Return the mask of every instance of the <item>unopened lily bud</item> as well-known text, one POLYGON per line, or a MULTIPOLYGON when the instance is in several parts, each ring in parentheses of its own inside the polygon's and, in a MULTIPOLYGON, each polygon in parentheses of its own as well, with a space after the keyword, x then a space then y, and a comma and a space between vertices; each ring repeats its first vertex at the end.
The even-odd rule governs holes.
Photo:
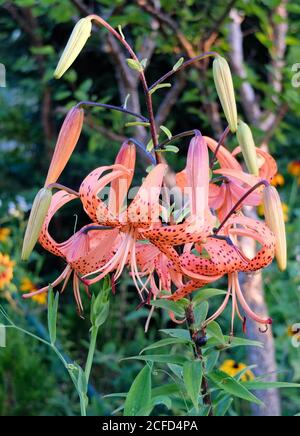
POLYGON ((229 65, 225 58, 218 56, 213 63, 213 72, 214 80, 216 88, 223 110, 231 131, 234 133, 237 131, 237 109, 235 96, 232 77, 229 65))
POLYGON ((46 216, 50 206, 52 197, 52 193, 50 189, 46 188, 42 188, 35 197, 29 218, 24 238, 21 257, 22 260, 28 260, 31 253, 37 241, 42 227, 46 216))
POLYGON ((61 78, 63 75, 70 67, 76 59, 85 45, 87 41, 91 34, 92 28, 92 18, 89 16, 85 18, 80 19, 74 28, 72 33, 65 48, 53 76, 57 79, 61 78))
POLYGON ((190 205, 192 214, 200 218, 204 218, 204 214, 208 207, 209 176, 209 161, 208 148, 204 138, 200 133, 191 140, 189 147, 187 158, 187 163, 186 170, 188 186, 191 190, 190 195, 190 205))
POLYGON ((124 142, 116 158, 115 163, 116 164, 122 165, 130 171, 129 173, 121 177, 116 179, 111 182, 111 187, 109 199, 109 208, 113 213, 118 215, 122 211, 122 207, 133 179, 136 160, 136 147, 133 143, 129 142, 124 142))
POLYGON ((57 181, 68 162, 76 146, 81 133, 84 119, 84 110, 77 107, 75 107, 70 110, 65 119, 60 131, 46 179, 45 186, 47 186, 57 181))
POLYGON ((285 270, 287 266, 287 250, 286 235, 284 217, 281 201, 278 193, 275 187, 271 186, 266 186, 263 192, 263 201, 265 217, 268 227, 272 230, 275 235, 276 239, 276 248, 275 253, 278 266, 281 271, 285 270))
POLYGON ((245 123, 239 120, 237 134, 237 138, 243 154, 248 171, 255 176, 259 176, 259 171, 257 155, 256 148, 252 133, 250 127, 245 123))

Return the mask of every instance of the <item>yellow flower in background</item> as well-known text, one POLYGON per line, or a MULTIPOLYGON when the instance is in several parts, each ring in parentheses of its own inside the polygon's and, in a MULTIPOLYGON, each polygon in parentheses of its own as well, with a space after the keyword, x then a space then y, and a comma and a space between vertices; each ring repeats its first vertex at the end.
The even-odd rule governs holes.
MULTIPOLYGON (((288 222, 289 218, 289 207, 286 203, 282 203, 282 208, 284 216, 284 221, 287 222, 288 222)), ((264 217, 264 206, 262 204, 257 207, 257 212, 260 217, 264 217)))
POLYGON ((285 182, 285 179, 283 175, 279 173, 277 174, 276 174, 271 182, 272 186, 276 187, 280 187, 284 186, 285 182))
MULTIPOLYGON (((233 360, 225 360, 219 369, 223 372, 227 374, 232 377, 234 377, 247 368, 247 365, 243 363, 238 363, 233 360)), ((250 381, 255 379, 255 375, 254 374, 251 370, 247 370, 241 377, 241 381, 245 382, 250 381)))
MULTIPOLYGON (((34 292, 38 289, 37 288, 30 278, 26 277, 24 277, 21 281, 20 287, 20 291, 26 293, 24 292, 29 293, 34 292)), ((47 294, 45 293, 37 295, 36 295, 31 298, 32 300, 41 305, 46 305, 47 301, 47 294)))
POLYGON ((10 284, 13 277, 13 270, 15 263, 12 261, 8 255, 2 254, 0 251, 0 290, 3 290, 6 286, 10 284))
POLYGON ((298 160, 291 162, 288 166, 288 170, 289 174, 296 177, 300 177, 300 161, 298 160))
POLYGON ((297 336, 297 342, 300 342, 300 329, 298 328, 293 328, 295 327, 291 325, 291 326, 288 327, 287 332, 288 336, 292 338, 292 337, 297 336))
POLYGON ((11 230, 8 228, 3 227, 1 228, 0 229, 0 242, 6 242, 6 241, 10 235, 11 234, 11 230))

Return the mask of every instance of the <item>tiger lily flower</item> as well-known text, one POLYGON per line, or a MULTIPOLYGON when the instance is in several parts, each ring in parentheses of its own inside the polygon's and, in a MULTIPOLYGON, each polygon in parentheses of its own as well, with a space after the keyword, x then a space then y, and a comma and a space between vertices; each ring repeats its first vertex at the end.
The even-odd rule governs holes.
POLYGON ((182 272, 179 261, 179 257, 174 247, 206 240, 209 235, 212 234, 212 230, 216 222, 216 218, 212 214, 209 208, 208 202, 209 184, 209 161, 208 150, 206 142, 199 131, 191 141, 188 153, 186 167, 184 171, 184 184, 182 187, 189 200, 189 204, 190 214, 183 223, 156 227, 142 232, 145 239, 148 239, 151 243, 155 245, 173 262, 177 269, 177 272, 182 272))
MULTIPOLYGON (((258 156, 260 160, 259 177, 249 174, 244 172, 236 157, 241 151, 240 147, 236 148, 231 154, 225 147, 221 146, 217 154, 217 158, 221 168, 213 170, 213 174, 220 176, 225 179, 220 186, 212 181, 210 184, 209 196, 210 200, 209 203, 212 208, 216 210, 220 220, 223 220, 238 201, 253 186, 261 180, 266 180, 270 182, 277 172, 277 165, 274 159, 266 152, 256 148, 258 156)), ((258 206, 262 200, 262 188, 247 197, 237 210, 241 209, 244 206, 258 206)), ((208 137, 204 137, 211 151, 215 153, 218 145, 216 141, 208 137)))
POLYGON ((195 244, 195 249, 198 254, 193 254, 190 247, 180 258, 181 269, 188 278, 192 279, 189 283, 179 289, 170 297, 173 301, 177 301, 197 289, 228 274, 232 274, 236 272, 254 272, 269 265, 273 260, 275 253, 275 237, 271 230, 263 223, 244 216, 236 216, 228 220, 222 230, 222 234, 209 237, 206 243, 199 244, 195 244), (253 259, 247 258, 233 242, 239 236, 249 237, 253 239, 261 245, 260 249, 253 259), (208 255, 208 257, 204 255, 204 250, 208 255))
POLYGON ((132 277, 135 284, 141 295, 145 285, 141 280, 136 261, 136 243, 141 237, 141 230, 150 228, 160 224, 159 218, 160 214, 159 199, 164 176, 168 165, 161 164, 156 166, 147 176, 132 202, 127 208, 123 209, 123 204, 132 180, 135 161, 135 145, 128 143, 124 143, 115 163, 112 167, 101 167, 89 174, 81 185, 79 192, 84 209, 95 224, 116 228, 122 237, 122 242, 119 246, 114 256, 103 266, 94 270, 92 274, 87 274, 84 278, 89 285, 95 283, 111 272, 115 270, 115 280, 119 278, 128 262, 129 263, 132 277), (119 182, 111 185, 108 207, 98 196, 106 185, 114 181, 119 182), (103 172, 112 170, 109 174, 103 176, 103 172), (91 279, 87 279, 92 275, 99 274, 91 279))
MULTIPOLYGON (((68 282, 73 274, 73 290, 79 313, 83 311, 79 288, 81 283, 83 284, 88 294, 88 287, 81 278, 81 276, 93 271, 107 261, 114 251, 114 246, 119 244, 118 232, 114 230, 97 230, 94 225, 90 224, 84 227, 73 235, 66 241, 59 243, 49 234, 49 226, 52 219, 56 212, 60 210, 63 206, 77 198, 77 197, 62 190, 54 194, 52 200, 50 207, 42 228, 39 238, 40 244, 48 251, 55 255, 64 259, 67 265, 62 273, 50 286, 54 288, 63 283, 62 291, 64 291, 68 282)), ((23 295, 23 298, 29 298, 49 291, 49 285, 32 293, 23 295)))

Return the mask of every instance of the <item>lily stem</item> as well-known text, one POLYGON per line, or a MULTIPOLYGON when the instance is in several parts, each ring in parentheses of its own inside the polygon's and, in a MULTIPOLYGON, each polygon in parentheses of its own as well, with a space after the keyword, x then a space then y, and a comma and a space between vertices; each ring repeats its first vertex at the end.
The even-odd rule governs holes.
POLYGON ((230 127, 228 126, 225 130, 221 136, 216 149, 212 157, 210 164, 210 169, 212 170, 216 161, 217 161, 217 156, 220 149, 224 144, 224 142, 230 131, 230 127))
POLYGON ((185 313, 186 317, 186 320, 191 339, 194 344, 194 353, 195 359, 199 359, 202 363, 203 372, 202 387, 202 395, 204 404, 209 407, 209 416, 214 416, 213 406, 212 401, 209 385, 205 373, 205 367, 202 350, 198 343, 196 339, 198 331, 195 326, 195 316, 193 306, 191 302, 186 309, 185 313))

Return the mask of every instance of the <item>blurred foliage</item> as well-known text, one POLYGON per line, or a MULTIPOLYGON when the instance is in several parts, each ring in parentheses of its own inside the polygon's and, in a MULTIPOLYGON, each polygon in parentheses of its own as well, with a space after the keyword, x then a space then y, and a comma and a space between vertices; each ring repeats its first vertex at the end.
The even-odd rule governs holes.
MULTIPOLYGON (((37 287, 51 281, 63 267, 61 263, 37 249, 30 263, 25 265, 19 262, 21 242, 28 210, 36 192, 43 183, 57 134, 66 109, 79 100, 90 100, 117 105, 121 104, 115 76, 114 64, 107 54, 105 32, 101 30, 94 33, 87 46, 72 68, 61 81, 53 81, 52 76, 59 55, 80 13, 72 0, 19 0, 12 2, 0 0, 0 60, 7 68, 7 88, 0 88, 0 231, 4 228, 10 229, 10 234, 0 241, 0 252, 9 254, 16 262, 13 281, 6 290, 13 297, 13 301, 0 289, 2 300, 14 318, 21 319, 24 326, 37 332, 46 321, 45 307, 34 301, 21 302, 20 286, 25 276, 37 287)), ((280 172, 285 178, 285 184, 280 190, 285 203, 289 206, 288 234, 289 238, 289 270, 279 275, 273 267, 265 273, 269 308, 274 320, 279 370, 285 380, 300 382, 299 349, 292 346, 288 328, 299 321, 300 259, 300 211, 298 180, 287 172, 288 163, 299 158, 300 130, 298 119, 300 115, 299 89, 291 87, 292 65, 300 61, 300 47, 298 37, 300 29, 300 8, 296 0, 288 3, 289 25, 287 58, 284 73, 284 90, 278 97, 289 105, 289 112, 276 131, 269 145, 278 162, 280 172)), ((123 357, 138 355, 141 350, 159 337, 157 330, 173 326, 164 311, 156 310, 149 331, 145 336, 144 324, 149 312, 144 308, 135 312, 138 299, 129 277, 124 277, 118 285, 117 295, 111 300, 112 305, 109 320, 101 330, 92 382, 100 396, 92 401, 91 414, 109 413, 121 404, 117 400, 102 399, 102 395, 118 392, 127 392, 141 365, 138 361, 120 361, 123 357)), ((66 375, 60 365, 29 338, 24 339, 21 334, 9 332, 8 348, 0 351, 0 415, 70 415, 78 413, 75 396, 71 392, 66 375)), ((250 82, 258 92, 263 108, 276 113, 278 104, 266 79, 266 67, 273 53, 270 43, 270 10, 279 4, 278 0, 241 0, 236 3, 246 18, 243 24, 247 68, 250 82)), ((92 169, 112 161, 121 143, 106 137, 101 128, 110 129, 117 135, 124 136, 129 134, 123 114, 95 110, 93 114, 96 130, 86 126, 78 147, 62 179, 69 186, 77 188, 82 178, 92 169)), ((214 101, 216 96, 209 71, 205 76, 206 95, 201 92, 203 84, 198 71, 192 68, 186 72, 187 83, 166 123, 173 133, 199 127, 206 134, 215 135, 214 126, 210 124, 204 105, 207 100, 214 101)), ((194 44, 211 29, 224 10, 224 1, 218 0, 212 3, 202 0, 162 0, 161 4, 164 11, 177 21, 183 33, 194 44)), ((121 25, 128 41, 135 41, 136 50, 142 47, 145 36, 152 34, 151 17, 133 1, 119 0, 95 0, 84 3, 105 18, 115 27, 121 25)), ((89 323, 77 317, 70 292, 63 295, 60 302, 59 338, 66 353, 81 364, 87 351, 89 323)), ((147 72, 150 83, 172 67, 183 53, 172 30, 157 33, 155 53, 147 72)), ((283 393, 284 414, 291 415, 298 413, 300 408, 300 397, 293 390, 283 393)), ((225 21, 220 30, 220 35, 212 48, 226 55, 229 49, 227 40, 228 29, 225 21)), ((64 238, 61 231, 64 222, 75 222, 74 211, 67 208, 55 222, 55 233, 64 238)), ((246 359, 244 349, 226 351, 224 358, 242 362, 246 359)), ((238 401, 231 413, 248 414, 248 407, 238 401)), ((176 168, 183 168, 183 153, 169 159, 176 168)), ((170 378, 162 372, 156 371, 156 386, 170 378)), ((154 103, 157 108, 164 91, 155 93, 154 103)), ((174 413, 180 410, 182 404, 174 402, 174 413)), ((224 319, 222 325, 226 331, 229 320, 224 319)), ((256 138, 262 138, 264 134, 257 129, 256 138)), ((83 220, 82 211, 78 209, 79 220, 83 220)), ((164 406, 159 406, 162 413, 166 413, 164 406)), ((87 298, 84 302, 88 314, 87 298)))

